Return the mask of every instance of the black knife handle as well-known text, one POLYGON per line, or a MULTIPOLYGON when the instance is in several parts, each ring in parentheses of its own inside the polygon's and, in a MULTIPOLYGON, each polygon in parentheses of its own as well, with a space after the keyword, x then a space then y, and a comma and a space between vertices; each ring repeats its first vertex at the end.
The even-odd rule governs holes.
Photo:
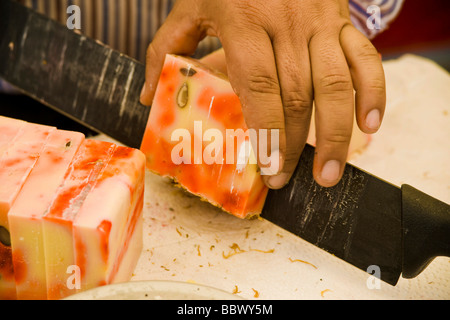
POLYGON ((433 259, 438 256, 450 256, 450 207, 449 205, 426 194, 406 184, 401 187, 402 193, 402 221, 403 243, 403 257, 402 276, 409 279, 415 277, 422 272, 433 259))

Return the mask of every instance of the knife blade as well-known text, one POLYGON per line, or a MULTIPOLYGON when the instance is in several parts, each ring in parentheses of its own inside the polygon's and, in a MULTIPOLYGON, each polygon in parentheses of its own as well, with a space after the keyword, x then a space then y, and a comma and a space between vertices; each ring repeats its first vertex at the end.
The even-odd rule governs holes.
POLYGON ((150 109, 141 105, 137 98, 144 82, 145 67, 136 61, 94 40, 72 31, 64 26, 13 1, 0 1, 0 27, 2 31, 0 46, 0 76, 40 102, 53 108, 71 118, 80 122, 91 129, 111 136, 131 147, 139 148, 146 124, 150 109))
MULTIPOLYGON (((378 178, 354 166, 347 164, 341 181, 335 187, 325 188, 318 185, 312 175, 313 147, 306 145, 295 172, 289 184, 281 190, 270 190, 262 213, 262 217, 360 269, 369 272, 375 267, 379 270, 378 278, 394 286, 401 275, 406 278, 414 278, 438 255, 450 256, 450 206, 407 185, 400 188, 378 178)), ((0 76, 30 96, 94 130, 106 134, 131 147, 139 148, 143 137, 150 109, 139 104, 139 97, 145 75, 144 65, 94 40, 70 30, 64 26, 11 0, 1 0, 0 5, 0 51, 0 76)))

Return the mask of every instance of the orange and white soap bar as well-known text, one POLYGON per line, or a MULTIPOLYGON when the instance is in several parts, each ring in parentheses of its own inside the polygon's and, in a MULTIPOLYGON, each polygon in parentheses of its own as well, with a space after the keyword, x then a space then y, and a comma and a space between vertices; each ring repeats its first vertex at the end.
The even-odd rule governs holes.
POLYGON ((61 186, 50 209, 43 219, 44 241, 47 264, 47 290, 49 299, 59 299, 79 291, 115 282, 128 280, 133 270, 142 249, 141 223, 143 203, 145 170, 145 158, 139 150, 124 147, 105 142, 87 139, 84 143, 70 168, 67 178, 61 186), (79 286, 68 284, 67 269, 79 274, 79 286), (123 265, 128 265, 125 278, 117 278, 118 269, 123 265), (129 251, 134 251, 129 255, 133 261, 125 261, 124 256, 129 251), (133 237, 136 232, 141 236, 133 237))
POLYGON ((80 147, 68 169, 65 179, 60 185, 48 210, 43 217, 42 224, 44 235, 44 245, 46 264, 46 293, 49 299, 59 299, 71 294, 76 293, 76 285, 73 286, 67 285, 67 270, 72 268, 69 266, 75 266, 75 255, 73 237, 73 222, 93 186, 94 186, 99 175, 111 158, 116 146, 111 143, 102 142, 87 139, 80 147))
POLYGON ((81 289, 84 290, 111 283, 127 281, 133 270, 142 249, 142 237, 134 237, 135 233, 141 233, 145 177, 145 157, 139 150, 118 146, 107 164, 98 176, 93 187, 90 191, 75 218, 73 224, 73 237, 75 252, 75 265, 81 269, 81 289), (124 266, 129 270, 120 270, 124 266), (123 278, 124 273, 129 276, 123 278))
POLYGON ((250 144, 250 135, 245 135, 247 129, 240 102, 226 77, 190 59, 173 55, 166 55, 165 61, 156 90, 141 148, 146 156, 148 169, 158 174, 172 178, 185 189, 236 216, 242 218, 261 213, 268 190, 263 182, 260 170, 254 159, 253 150, 247 151, 248 159, 239 162, 238 159, 250 144))
POLYGON ((45 285, 46 281, 45 269, 46 263, 43 242, 42 217, 47 212, 50 205, 58 188, 64 180, 65 175, 71 161, 84 139, 84 135, 80 133, 55 129, 49 136, 40 156, 22 188, 8 214, 8 218, 10 229, 17 299, 47 299, 47 294, 45 285))
POLYGON ((145 156, 141 151, 107 142, 85 139, 83 134, 6 118, 0 116, 0 209, 0 299, 59 299, 82 290, 110 283, 129 280, 142 250, 142 219, 145 172, 145 156))
POLYGON ((29 175, 36 164, 40 156, 50 134, 57 129, 53 127, 43 126, 3 117, 0 117, 0 128, 2 131, 1 145, 2 152, 0 160, 0 266, 0 299, 16 299, 16 293, 11 242, 11 235, 8 217, 8 213, 13 206, 29 175))

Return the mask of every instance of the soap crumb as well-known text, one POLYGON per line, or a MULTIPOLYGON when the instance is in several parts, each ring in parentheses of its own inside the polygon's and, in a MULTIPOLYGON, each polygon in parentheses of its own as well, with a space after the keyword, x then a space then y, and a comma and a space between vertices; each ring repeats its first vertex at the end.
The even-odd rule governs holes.
POLYGON ((310 265, 311 266, 315 268, 316 270, 317 268, 318 267, 313 264, 307 261, 302 260, 298 259, 293 259, 289 257, 290 262, 299 262, 310 265))
POLYGON ((327 292, 331 292, 333 290, 327 289, 323 290, 322 290, 320 294, 321 294, 321 297, 324 298, 324 294, 327 292))
POLYGON ((166 271, 170 271, 171 270, 166 267, 162 265, 159 267, 163 269, 166 271))
POLYGON ((236 284, 235 287, 233 291, 232 292, 233 294, 237 294, 242 292, 238 290, 238 286, 236 284))

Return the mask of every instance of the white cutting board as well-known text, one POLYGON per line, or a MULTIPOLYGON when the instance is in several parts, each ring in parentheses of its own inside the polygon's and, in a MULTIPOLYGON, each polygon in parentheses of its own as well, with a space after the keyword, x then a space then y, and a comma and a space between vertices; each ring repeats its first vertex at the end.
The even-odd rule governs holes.
MULTIPOLYGON (((241 220, 223 212, 174 186, 167 180, 147 172, 146 193, 144 205, 144 249, 131 281, 150 280, 171 280, 188 282, 215 287, 238 295, 247 299, 450 299, 450 258, 437 258, 418 278, 410 280, 403 279, 394 287, 382 282, 378 288, 370 275, 350 265, 263 219, 241 220)), ((384 62, 387 84, 387 108, 383 125, 366 150, 351 161, 355 165, 397 185, 408 183, 450 204, 450 75, 430 60, 408 55, 397 60, 384 62)))

